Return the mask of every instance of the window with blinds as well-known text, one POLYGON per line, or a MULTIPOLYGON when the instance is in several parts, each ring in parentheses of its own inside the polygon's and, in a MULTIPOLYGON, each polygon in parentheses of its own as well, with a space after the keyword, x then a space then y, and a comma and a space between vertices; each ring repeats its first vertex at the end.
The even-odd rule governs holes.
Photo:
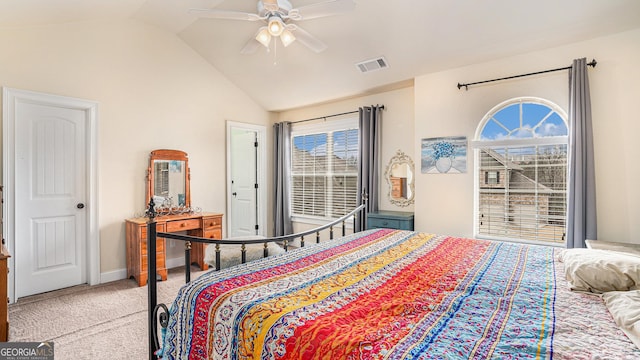
POLYGON ((566 224, 568 136, 564 112, 555 105, 542 99, 528 98, 520 98, 508 101, 498 106, 484 118, 480 125, 477 138, 474 145, 476 153, 476 172, 479 176, 476 186, 477 192, 475 228, 476 236, 500 239, 511 239, 550 243, 564 243, 566 224))
POLYGON ((293 216, 323 218, 337 218, 347 213, 356 207, 357 200, 358 160, 359 147, 357 118, 346 121, 333 121, 327 124, 294 127, 292 134, 291 158, 292 194, 292 202, 291 207, 293 216))

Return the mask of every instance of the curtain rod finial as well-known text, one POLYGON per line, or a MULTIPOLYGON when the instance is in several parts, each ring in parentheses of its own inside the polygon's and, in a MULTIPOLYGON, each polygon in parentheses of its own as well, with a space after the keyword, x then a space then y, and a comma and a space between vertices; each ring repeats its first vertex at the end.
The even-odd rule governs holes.
POLYGON ((592 60, 590 63, 586 64, 595 68, 597 64, 597 61, 595 59, 592 59, 592 60))

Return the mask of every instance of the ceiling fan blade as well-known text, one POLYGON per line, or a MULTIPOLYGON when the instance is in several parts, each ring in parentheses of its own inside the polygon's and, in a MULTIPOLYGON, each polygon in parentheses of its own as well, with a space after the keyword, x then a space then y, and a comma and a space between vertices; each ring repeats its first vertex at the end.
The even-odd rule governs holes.
POLYGON ((262 45, 259 41, 254 38, 251 38, 245 45, 240 52, 241 54, 245 55, 249 55, 255 53, 262 45))
POLYGON ((199 9, 193 8, 188 11, 191 14, 201 17, 211 18, 218 19, 241 20, 253 21, 264 20, 264 18, 254 13, 249 13, 233 11, 226 10, 212 9, 199 9))
POLYGON ((288 16, 293 20, 305 20, 329 16, 345 13, 353 10, 356 4, 351 0, 330 0, 321 2, 300 7, 289 11, 288 16))
POLYGON ((195 16, 188 14, 187 9, 195 7, 204 7, 213 8, 220 4, 224 0, 198 0, 172 1, 165 0, 161 1, 145 1, 143 5, 133 14, 133 17, 146 23, 158 26, 173 33, 179 33, 198 19, 195 16))
POLYGON ((288 24, 287 29, 291 31, 294 35, 297 41, 298 41, 313 51, 319 53, 327 49, 327 45, 323 42, 303 29, 298 26, 294 24, 288 24))
POLYGON ((279 7, 277 0, 262 0, 262 3, 264 7, 267 11, 278 11, 279 7))

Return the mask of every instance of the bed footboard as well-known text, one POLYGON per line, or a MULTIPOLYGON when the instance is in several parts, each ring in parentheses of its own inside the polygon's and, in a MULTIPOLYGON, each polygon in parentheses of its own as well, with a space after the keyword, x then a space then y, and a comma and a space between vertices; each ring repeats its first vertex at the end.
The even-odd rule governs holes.
MULTIPOLYGON (((316 242, 320 242, 320 231, 329 229, 329 240, 334 239, 334 226, 341 224, 342 236, 346 236, 346 222, 352 218, 354 225, 354 233, 356 228, 356 222, 359 216, 364 216, 365 203, 361 205, 342 217, 322 226, 306 231, 290 235, 260 239, 235 240, 225 239, 211 239, 173 233, 157 232, 155 217, 156 219, 155 205, 151 199, 147 213, 148 220, 147 225, 147 254, 155 254, 157 238, 173 239, 185 242, 185 282, 190 282, 190 263, 191 242, 198 242, 216 245, 215 253, 216 265, 216 270, 220 270, 220 244, 240 245, 241 257, 241 263, 246 263, 246 246, 250 244, 264 244, 263 257, 269 256, 268 249, 268 243, 273 242, 282 243, 286 252, 289 242, 299 238, 301 242, 301 246, 304 247, 304 237, 316 233, 316 242)), ((168 324, 168 309, 166 305, 157 303, 157 280, 156 275, 157 265, 155 256, 148 256, 148 320, 149 360, 157 359, 161 340, 158 335, 158 325, 165 329, 168 324)))

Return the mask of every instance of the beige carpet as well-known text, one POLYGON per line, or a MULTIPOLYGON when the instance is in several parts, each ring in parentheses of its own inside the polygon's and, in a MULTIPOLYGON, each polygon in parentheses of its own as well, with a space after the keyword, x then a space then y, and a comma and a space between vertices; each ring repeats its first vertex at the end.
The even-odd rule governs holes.
MULTIPOLYGON (((148 340, 147 333, 147 286, 138 287, 133 280, 121 280, 95 286, 82 285, 43 294, 22 298, 9 306, 9 318, 10 324, 9 341, 54 341, 55 360, 76 359, 147 359, 148 340)), ((168 280, 158 283, 158 301, 170 305, 180 286, 184 284, 184 270, 180 268, 170 270, 168 280)), ((192 280, 203 273, 194 268, 192 272, 192 280)))

